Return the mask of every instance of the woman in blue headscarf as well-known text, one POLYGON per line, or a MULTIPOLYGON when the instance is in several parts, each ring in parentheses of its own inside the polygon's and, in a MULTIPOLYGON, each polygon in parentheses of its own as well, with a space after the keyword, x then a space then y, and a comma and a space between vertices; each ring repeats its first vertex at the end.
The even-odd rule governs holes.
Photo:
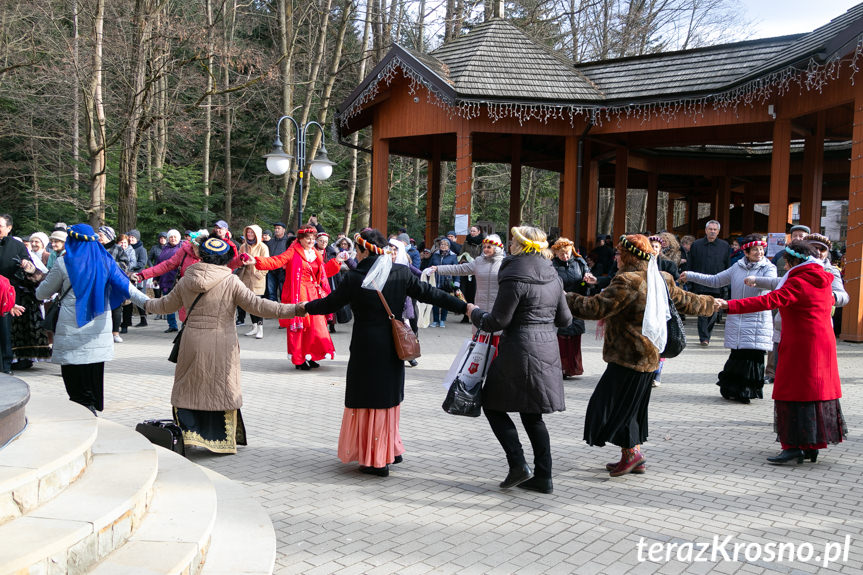
POLYGON ((103 409, 104 362, 112 359, 114 347, 110 310, 117 307, 130 297, 136 305, 143 306, 148 298, 136 289, 102 245, 92 227, 86 224, 78 224, 69 228, 65 254, 58 259, 36 291, 36 297, 45 301, 58 293, 61 307, 54 338, 52 362, 60 364, 62 375, 70 400, 88 407, 95 414, 103 409))

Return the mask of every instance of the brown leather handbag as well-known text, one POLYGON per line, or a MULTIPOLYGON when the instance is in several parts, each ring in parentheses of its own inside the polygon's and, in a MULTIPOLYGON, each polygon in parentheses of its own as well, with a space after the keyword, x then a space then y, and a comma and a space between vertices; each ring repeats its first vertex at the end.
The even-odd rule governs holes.
POLYGON ((376 290, 392 324, 392 333, 395 346, 398 357, 404 361, 409 361, 421 357, 420 346, 418 339, 409 326, 402 321, 396 318, 390 309, 381 291, 376 290))

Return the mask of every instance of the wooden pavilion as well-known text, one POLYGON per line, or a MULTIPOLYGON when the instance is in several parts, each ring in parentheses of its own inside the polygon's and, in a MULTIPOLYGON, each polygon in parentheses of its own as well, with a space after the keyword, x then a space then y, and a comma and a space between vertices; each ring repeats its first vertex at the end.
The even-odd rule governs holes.
POLYGON ((863 246, 863 74, 863 3, 812 32, 682 51, 572 65, 534 41, 502 18, 493 18, 427 55, 395 45, 338 109, 341 136, 371 126, 373 137, 372 226, 387 229, 388 163, 392 154, 428 160, 426 240, 438 235, 441 161, 456 162, 456 214, 471 214, 472 162, 510 163, 512 167, 510 225, 518 225, 522 165, 560 172, 559 228, 585 246, 597 233, 597 208, 600 187, 615 189, 613 228, 615 237, 625 230, 627 189, 647 189, 647 228, 673 229, 672 210, 657 214, 658 191, 668 192, 669 202, 685 202, 689 232, 699 226, 697 205, 707 203, 725 231, 784 232, 789 224, 791 203, 800 202, 800 221, 819 231, 822 200, 848 200, 846 288, 852 299, 843 314, 842 339, 863 342, 861 263, 863 246), (766 229, 756 229, 755 204, 770 203, 766 229), (732 230, 732 203, 735 207, 738 230, 732 230))

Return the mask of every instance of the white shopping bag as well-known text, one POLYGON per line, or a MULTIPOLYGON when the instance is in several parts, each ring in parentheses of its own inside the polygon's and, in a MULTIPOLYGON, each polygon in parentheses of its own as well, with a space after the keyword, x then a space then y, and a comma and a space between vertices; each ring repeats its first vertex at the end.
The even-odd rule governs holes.
POLYGON ((466 339, 463 343, 448 371, 443 386, 448 390, 457 377, 463 382, 466 389, 470 389, 482 382, 495 355, 495 347, 489 343, 477 341, 479 330, 473 339, 466 339))
MULTIPOLYGON (((432 304, 428 304, 423 302, 417 301, 417 318, 418 328, 423 329, 427 328, 430 324, 432 315, 432 304)), ((434 274, 422 274, 420 281, 428 283, 432 286, 436 288, 436 282, 434 274)))

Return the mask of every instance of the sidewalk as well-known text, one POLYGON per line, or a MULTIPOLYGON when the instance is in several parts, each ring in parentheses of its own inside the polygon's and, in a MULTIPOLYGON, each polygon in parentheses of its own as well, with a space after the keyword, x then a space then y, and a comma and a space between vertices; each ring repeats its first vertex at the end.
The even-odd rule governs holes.
MULTIPOLYGON (((860 573, 863 562, 863 519, 858 507, 863 493, 863 346, 838 344, 849 441, 822 451, 817 464, 770 466, 764 459, 780 450, 772 429, 772 400, 764 399, 745 405, 723 401, 714 382, 727 356, 719 325, 710 348, 698 347, 694 318, 687 320, 690 348, 664 367, 662 387, 652 390, 646 474, 610 479, 603 465, 620 457, 616 447, 590 448, 581 440, 586 403, 605 366, 591 321, 582 341, 586 375, 565 382, 567 412, 546 416, 554 457, 554 494, 543 495, 518 489, 503 491, 496 486, 507 473, 506 460, 485 419, 451 417, 439 408, 446 392, 441 381, 468 328, 456 315, 446 328, 421 331, 423 354, 418 368, 408 369, 401 432, 407 453, 386 479, 363 475, 336 459, 350 334, 347 325, 334 335, 337 358, 310 372, 296 371, 286 358, 285 332, 267 320, 264 340, 243 337, 249 326, 238 327, 242 352, 245 420, 249 444, 232 457, 195 450, 189 458, 244 484, 269 511, 279 537, 278 574, 563 573, 860 573), (770 561, 769 549, 793 541, 798 558, 805 558, 812 544, 810 561, 770 561), (732 537, 712 558, 710 549, 696 562, 700 544, 714 541, 732 537), (733 561, 734 543, 739 544, 738 561, 733 561), (666 541, 683 547, 658 546, 666 541)), ((131 328, 106 369, 106 418, 130 426, 146 418, 169 417, 173 365, 167 361, 173 334, 164 334, 165 321, 151 321, 149 328, 131 328)), ((31 385, 32 394, 66 397, 57 365, 42 364, 15 374, 31 385)), ((530 444, 517 421, 527 452, 530 444)))

